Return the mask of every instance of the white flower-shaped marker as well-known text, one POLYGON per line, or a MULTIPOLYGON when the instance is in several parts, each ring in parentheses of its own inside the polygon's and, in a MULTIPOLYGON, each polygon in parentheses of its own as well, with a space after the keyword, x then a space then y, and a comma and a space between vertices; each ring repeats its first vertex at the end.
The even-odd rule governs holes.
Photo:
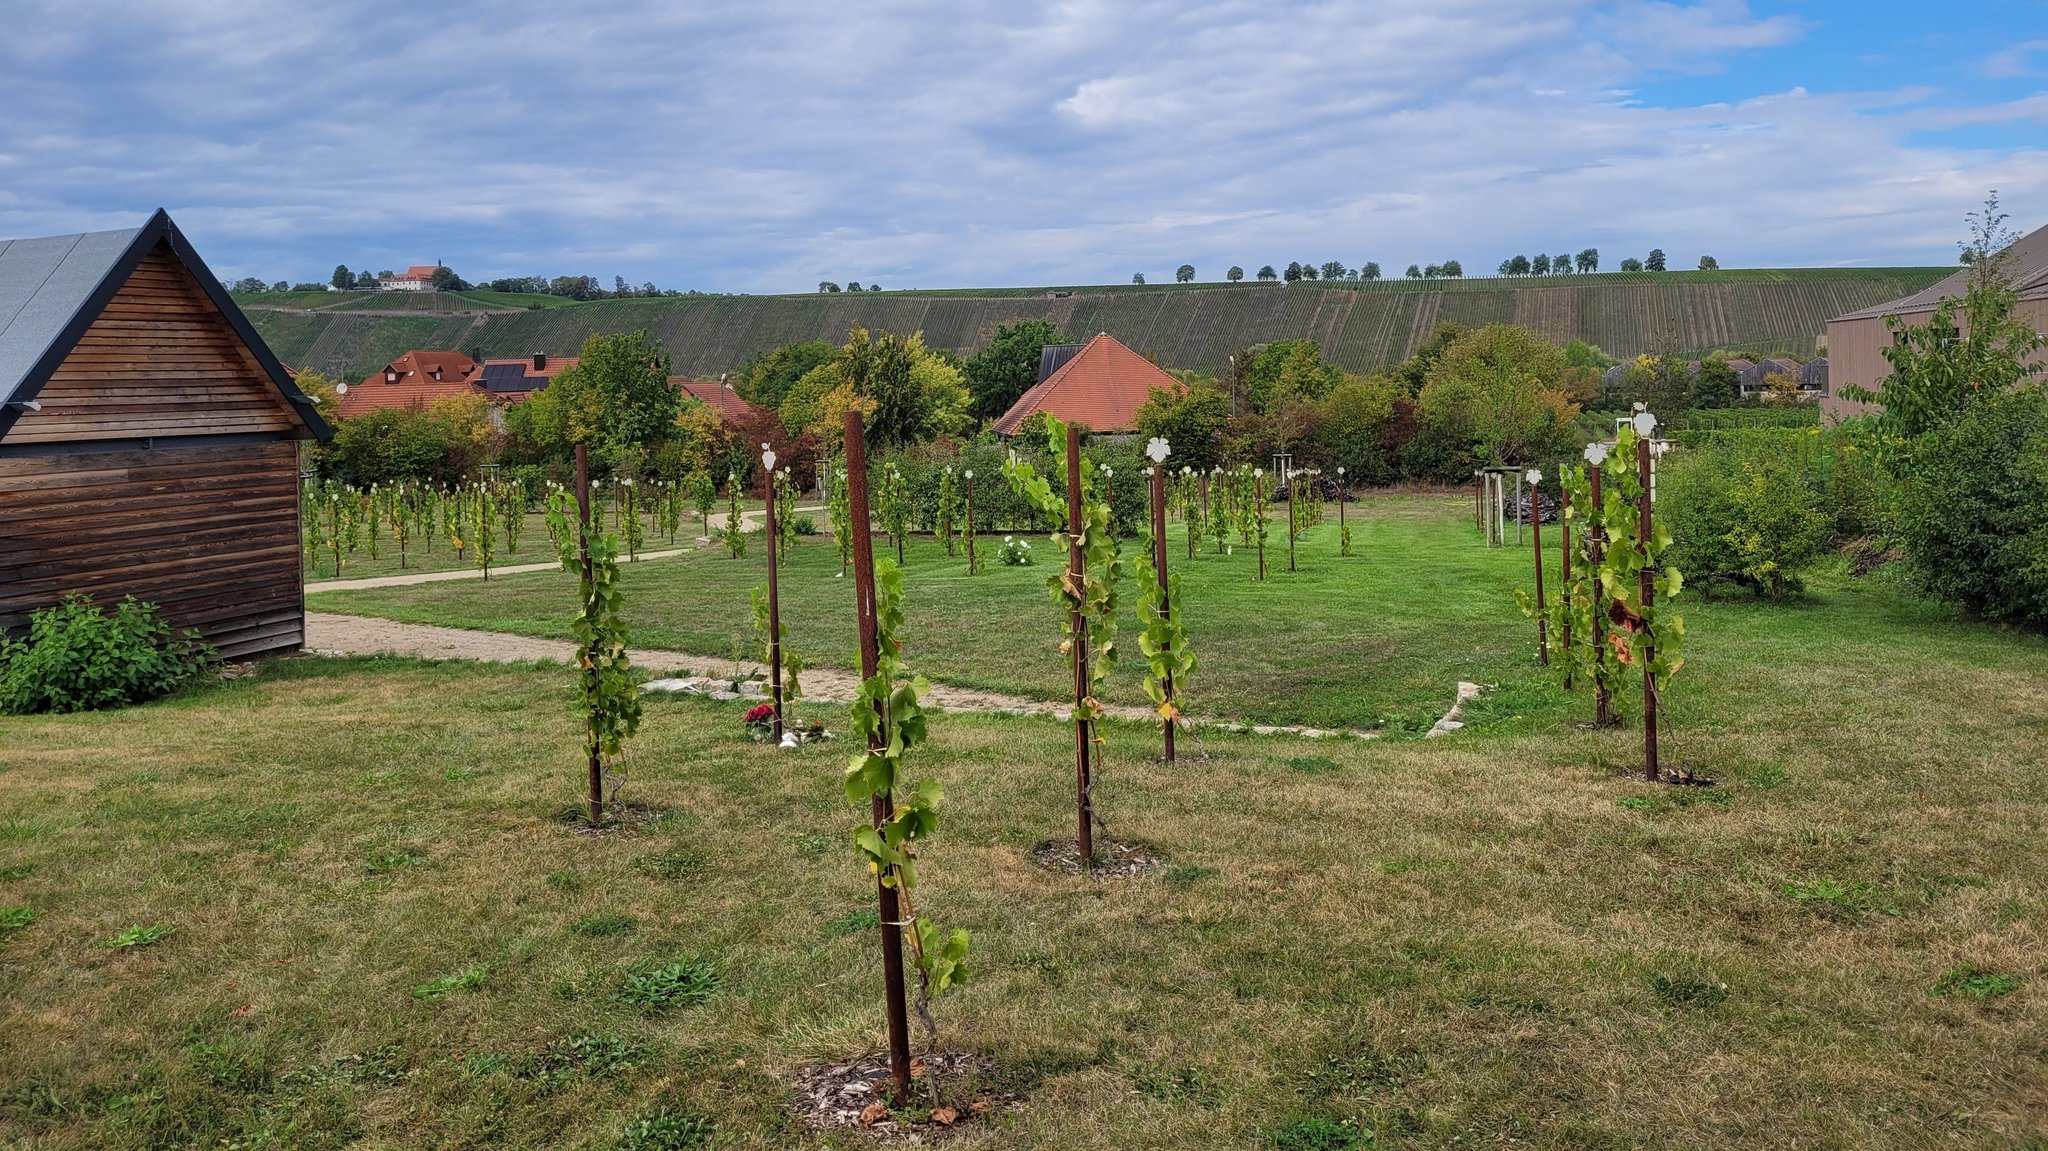
POLYGON ((1163 462, 1170 453, 1170 446, 1167 440, 1162 437, 1152 437, 1147 443, 1145 449, 1145 455, 1157 464, 1163 462))

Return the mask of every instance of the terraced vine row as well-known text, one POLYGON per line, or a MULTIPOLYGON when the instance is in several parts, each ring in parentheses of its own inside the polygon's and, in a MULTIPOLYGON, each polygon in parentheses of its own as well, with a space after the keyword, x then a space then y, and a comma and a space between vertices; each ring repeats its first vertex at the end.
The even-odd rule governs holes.
POLYGON ((589 333, 646 330, 668 348, 680 373, 711 377, 777 345, 811 339, 842 340, 849 327, 923 332, 928 344, 966 355, 984 346, 999 325, 1027 319, 1048 319, 1076 338, 1104 330, 1169 367, 1220 371, 1240 347, 1275 339, 1309 337, 1321 342, 1326 357, 1351 370, 1368 371, 1400 360, 1441 321, 1522 323, 1556 340, 1586 339, 1614 355, 1734 347, 1769 353, 1811 354, 1828 318, 1917 291, 1945 275, 1947 268, 1747 271, 1363 284, 1225 285, 1090 289, 1022 294, 921 293, 638 299, 529 310, 397 316, 251 305, 255 324, 282 358, 340 378, 357 379, 410 347, 481 349, 486 355, 574 354, 589 333))

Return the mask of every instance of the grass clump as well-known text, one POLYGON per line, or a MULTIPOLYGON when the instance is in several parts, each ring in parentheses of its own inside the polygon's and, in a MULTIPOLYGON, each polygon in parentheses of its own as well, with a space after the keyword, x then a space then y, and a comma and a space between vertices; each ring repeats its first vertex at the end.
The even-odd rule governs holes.
POLYGON ((707 1119, 693 1113, 673 1113, 663 1109, 643 1116, 628 1124, 613 1147, 615 1151, 689 1151, 710 1146, 714 1128, 707 1119))
POLYGON ((2022 980, 2011 974, 1989 970, 1973 965, 1963 965, 1951 969, 1943 974, 1933 987, 1931 994, 1935 997, 1957 997, 1982 1001, 2012 993, 2022 987, 2022 980))
POLYGON ((1270 1140, 1272 1151, 1350 1151, 1374 1146, 1374 1133, 1347 1119, 1331 1119, 1323 1117, 1306 1117, 1291 1121, 1275 1131, 1270 1140))
POLYGON ((706 958, 693 956, 661 964, 644 965, 626 972, 621 986, 612 996, 613 1001, 653 1010, 695 1005, 704 1001, 724 986, 724 977, 716 962, 706 958))
POLYGON ((458 972, 415 986, 412 991, 414 998, 436 1003, 458 990, 472 990, 483 985, 488 974, 488 967, 475 965, 458 972))
POLYGON ((38 917, 36 910, 30 906, 0 908, 0 936, 24 929, 34 923, 38 917))
POLYGON ((651 878, 673 881, 694 877, 704 870, 705 863, 701 854, 689 849, 647 853, 637 856, 633 861, 634 869, 651 878))
POLYGON ((1900 912, 1869 884, 1861 882, 1846 883, 1830 878, 1819 878, 1806 881, 1793 881, 1786 883, 1782 891, 1796 902, 1838 921, 1847 922, 1854 921, 1873 911, 1896 917, 1900 912))
POLYGON ((111 949, 131 949, 149 946, 161 941, 174 933, 175 928, 167 925, 131 926, 107 941, 106 946, 111 949))

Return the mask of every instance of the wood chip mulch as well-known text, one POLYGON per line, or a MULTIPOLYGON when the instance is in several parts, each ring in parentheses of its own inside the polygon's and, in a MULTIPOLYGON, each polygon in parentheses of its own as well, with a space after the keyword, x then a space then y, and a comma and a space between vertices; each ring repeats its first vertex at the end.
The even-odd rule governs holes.
MULTIPOLYGON (((1660 767, 1658 782, 1673 786, 1708 788, 1719 786, 1719 780, 1697 774, 1689 764, 1676 767, 1660 767)), ((1618 770, 1617 774, 1623 779, 1643 780, 1643 768, 1639 765, 1618 770)))
POLYGON ((578 836, 633 838, 663 822, 670 814, 667 809, 632 803, 613 803, 605 806, 606 820, 603 824, 594 826, 587 821, 587 808, 580 805, 566 806, 556 813, 556 819, 578 836))
POLYGON ((1165 861, 1164 855, 1154 848, 1138 843, 1123 843, 1097 837, 1093 865, 1084 868, 1075 840, 1055 840, 1042 843, 1032 849, 1031 857, 1038 866, 1058 874, 1085 875, 1100 879, 1126 879, 1139 877, 1160 867, 1165 861))
POLYGON ((967 1052, 935 1052, 912 1058, 912 1098, 904 1111, 892 1111, 887 1104, 890 1087, 888 1055, 882 1054, 851 1061, 813 1065, 799 1070, 789 1104, 789 1111, 811 1130, 855 1129, 886 1141, 910 1144, 928 1143, 986 1116, 1015 1098, 990 1084, 999 1079, 998 1069, 985 1058, 967 1052))

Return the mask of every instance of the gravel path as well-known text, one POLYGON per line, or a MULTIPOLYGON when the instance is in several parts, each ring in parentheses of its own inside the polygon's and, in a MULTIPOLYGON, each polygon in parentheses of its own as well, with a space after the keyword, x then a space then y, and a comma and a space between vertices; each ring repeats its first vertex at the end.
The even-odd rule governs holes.
MULTIPOLYGON (((306 617, 306 650, 315 654, 355 656, 385 654, 431 659, 461 659, 500 663, 532 661, 569 662, 576 651, 573 642, 309 611, 306 617)), ((1071 714, 1066 706, 1017 696, 932 683, 923 701, 948 711, 1051 716, 1064 722, 1071 714)), ((659 650, 637 649, 630 652, 634 666, 659 675, 686 675, 694 672, 743 677, 767 673, 760 665, 659 650)), ((802 673, 806 700, 849 703, 857 695, 858 679, 849 671, 813 666, 802 673)), ((1264 734, 1289 734, 1316 737, 1350 734, 1367 738, 1375 733, 1334 731, 1290 726, 1207 725, 1264 734)), ((1157 713, 1148 707, 1106 704, 1104 713, 1114 719, 1158 723, 1157 713)))
MULTIPOLYGON (((314 582, 304 585, 307 593, 419 585, 438 582, 483 578, 481 570, 471 568, 432 572, 419 572, 387 576, 314 582)), ((698 538, 691 548, 679 548, 640 553, 637 560, 625 562, 641 562, 678 556, 710 543, 715 534, 723 531, 727 513, 714 513, 708 517, 707 531, 713 534, 698 538)), ((497 576, 556 570, 561 566, 555 561, 507 566, 495 566, 490 571, 497 576)), ((766 512, 742 511, 743 531, 752 531, 761 526, 766 512)), ((794 510, 800 514, 824 511, 823 507, 801 507, 794 510)))

